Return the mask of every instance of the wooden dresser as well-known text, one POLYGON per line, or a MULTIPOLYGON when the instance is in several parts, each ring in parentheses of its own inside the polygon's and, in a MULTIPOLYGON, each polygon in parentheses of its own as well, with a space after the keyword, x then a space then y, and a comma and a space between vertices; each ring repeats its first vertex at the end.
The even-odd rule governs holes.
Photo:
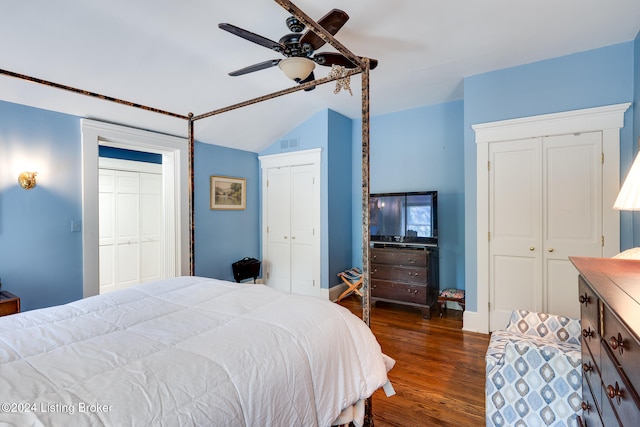
POLYGON ((578 286, 581 309, 583 380, 583 395, 581 425, 590 427, 595 426, 631 426, 640 425, 640 398, 638 394, 640 387, 640 261, 599 258, 570 257, 580 274, 578 286))
POLYGON ((3 316, 18 313, 20 312, 20 298, 12 294, 7 291, 0 291, 0 316, 3 316))
POLYGON ((371 247, 370 252, 371 302, 383 301, 413 306, 420 308, 424 318, 430 319, 431 311, 437 303, 438 283, 438 248, 421 246, 413 247, 371 247))

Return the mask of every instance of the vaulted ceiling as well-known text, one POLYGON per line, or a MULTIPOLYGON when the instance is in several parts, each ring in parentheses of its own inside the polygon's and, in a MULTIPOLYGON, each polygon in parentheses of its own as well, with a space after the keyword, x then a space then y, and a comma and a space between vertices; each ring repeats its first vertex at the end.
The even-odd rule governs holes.
MULTIPOLYGON (((277 66, 233 78, 227 73, 261 61, 283 58, 280 54, 219 29, 218 23, 230 23, 275 41, 289 32, 284 22, 290 14, 273 0, 136 0, 89 1, 85 0, 3 0, 0 9, 0 69, 22 74, 185 115, 191 112, 197 115, 293 86, 277 66)), ((335 37, 355 54, 377 59, 380 65, 371 72, 371 115, 376 115, 463 98, 463 77, 632 40, 640 29, 640 0, 548 0, 526 1, 502 0, 469 1, 361 0, 323 1, 297 0, 293 3, 316 21, 334 7, 346 11, 350 18, 335 37)), ((321 109, 330 108, 351 118, 360 117, 360 76, 351 78, 352 96, 343 91, 334 95, 334 84, 329 83, 307 93, 302 91, 195 122, 195 136, 198 141, 258 152, 321 109)), ((187 121, 100 100, 10 77, 0 75, 0 96, 1 100, 183 136, 187 135, 187 121)), ((331 68, 316 67, 316 78, 325 77, 331 68)), ((327 44, 318 51, 336 51, 327 44)))

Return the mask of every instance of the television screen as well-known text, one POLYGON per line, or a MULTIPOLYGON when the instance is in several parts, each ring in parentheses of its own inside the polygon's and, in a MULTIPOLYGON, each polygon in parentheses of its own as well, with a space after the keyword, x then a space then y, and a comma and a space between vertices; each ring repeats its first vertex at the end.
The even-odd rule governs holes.
POLYGON ((403 243, 414 243, 433 244, 437 243, 437 191, 429 191, 425 192, 399 193, 370 194, 370 232, 372 241, 403 243))

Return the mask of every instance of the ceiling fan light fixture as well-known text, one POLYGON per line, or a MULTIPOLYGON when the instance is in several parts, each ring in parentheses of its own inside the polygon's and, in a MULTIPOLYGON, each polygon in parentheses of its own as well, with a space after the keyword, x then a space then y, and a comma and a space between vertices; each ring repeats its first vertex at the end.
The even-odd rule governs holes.
POLYGON ((315 63, 310 59, 303 57, 291 57, 283 59, 278 63, 279 67, 285 74, 289 78, 297 82, 301 81, 307 78, 315 68, 315 63))

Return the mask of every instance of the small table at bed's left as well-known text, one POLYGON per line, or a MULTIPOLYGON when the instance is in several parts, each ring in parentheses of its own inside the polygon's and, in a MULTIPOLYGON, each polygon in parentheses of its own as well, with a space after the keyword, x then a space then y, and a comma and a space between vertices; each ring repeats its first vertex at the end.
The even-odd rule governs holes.
POLYGON ((20 298, 6 291, 0 291, 0 316, 15 314, 20 312, 20 298))

